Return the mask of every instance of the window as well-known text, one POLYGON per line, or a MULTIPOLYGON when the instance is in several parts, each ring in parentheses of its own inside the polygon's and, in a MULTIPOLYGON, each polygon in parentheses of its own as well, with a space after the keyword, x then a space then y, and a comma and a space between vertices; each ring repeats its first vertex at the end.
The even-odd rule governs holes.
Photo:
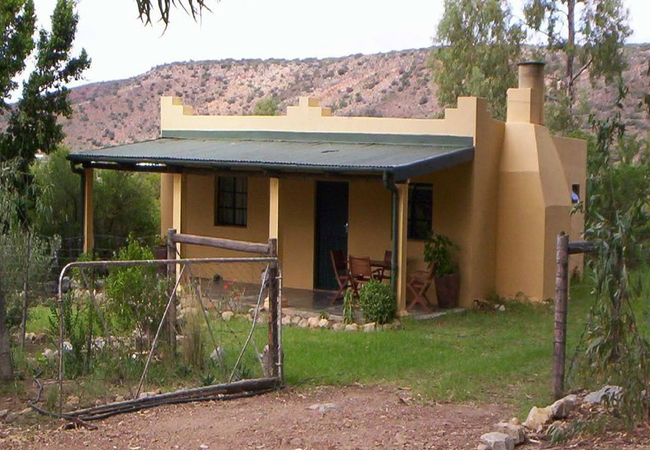
POLYGON ((580 184, 572 184, 572 190, 571 194, 572 198, 572 203, 575 204, 580 202, 580 184))
POLYGON ((240 226, 247 226, 247 177, 228 177, 218 176, 215 185, 216 190, 215 195, 215 225, 240 226))
POLYGON ((432 184, 427 184, 415 183, 409 185, 409 203, 408 226, 408 238, 415 239, 427 239, 432 229, 433 201, 432 184))

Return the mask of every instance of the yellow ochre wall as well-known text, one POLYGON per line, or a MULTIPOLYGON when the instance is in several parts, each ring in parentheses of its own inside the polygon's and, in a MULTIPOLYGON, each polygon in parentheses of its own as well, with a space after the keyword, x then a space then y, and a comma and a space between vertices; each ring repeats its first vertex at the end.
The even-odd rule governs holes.
MULTIPOLYGON (((557 235, 561 232, 571 233, 571 198, 563 162, 556 147, 556 142, 544 126, 530 122, 530 113, 517 115, 528 108, 538 108, 538 104, 524 102, 536 97, 530 88, 508 90, 508 121, 505 125, 505 131, 500 169, 498 213, 497 264, 496 290, 500 295, 511 297, 521 293, 534 300, 552 298, 554 294, 555 260, 555 248, 557 235)), ((579 154, 581 146, 564 139, 563 151, 570 152, 576 149, 579 154)), ((584 173, 580 182, 584 183, 584 173)), ((574 158, 566 157, 567 162, 574 158)), ((534 116, 542 116, 539 112, 534 116)))
MULTIPOLYGON (((564 169, 567 185, 570 194, 573 184, 580 184, 580 199, 584 203, 586 199, 587 153, 587 142, 579 139, 559 137, 553 137, 554 142, 564 169)), ((571 224, 570 241, 577 241, 583 239, 584 224, 584 213, 579 211, 572 211, 571 218, 571 224)), ((582 274, 584 266, 584 254, 575 254, 569 256, 569 268, 571 273, 582 274)))
MULTIPOLYGON (((328 108, 319 108, 317 99, 301 98, 298 106, 288 108, 286 116, 269 117, 257 116, 194 116, 192 108, 182 105, 180 99, 165 97, 161 100, 161 127, 163 131, 200 130, 263 130, 452 135, 474 137, 475 161, 411 180, 433 183, 433 223, 436 231, 448 235, 459 247, 458 256, 461 278, 460 305, 468 307, 475 298, 483 298, 493 292, 510 297, 521 291, 532 298, 545 298, 551 295, 556 233, 571 229, 569 185, 574 178, 584 184, 583 153, 577 155, 571 152, 586 148, 582 141, 551 138, 544 126, 517 121, 516 111, 526 111, 526 99, 534 98, 529 89, 516 89, 517 106, 508 115, 509 123, 492 119, 485 100, 467 97, 458 98, 458 108, 447 109, 443 120, 333 117, 328 108)), ((279 179, 279 248, 285 287, 313 289, 314 261, 315 188, 318 177, 286 175, 279 179)), ((183 178, 182 232, 266 243, 269 231, 269 177, 249 176, 248 181, 248 227, 214 227, 214 176, 185 174, 183 178)), ((351 179, 349 191, 349 226, 348 249, 350 254, 382 258, 384 250, 391 249, 391 194, 380 181, 351 179)), ((161 231, 166 229, 174 207, 167 174, 161 181, 161 231)), ((407 244, 407 271, 424 268, 422 241, 409 240, 407 244)), ((187 246, 182 250, 185 257, 229 255, 233 253, 187 246)), ((581 222, 574 221, 573 232, 580 234, 581 222)), ((529 110, 525 115, 530 121, 531 114, 529 110)))

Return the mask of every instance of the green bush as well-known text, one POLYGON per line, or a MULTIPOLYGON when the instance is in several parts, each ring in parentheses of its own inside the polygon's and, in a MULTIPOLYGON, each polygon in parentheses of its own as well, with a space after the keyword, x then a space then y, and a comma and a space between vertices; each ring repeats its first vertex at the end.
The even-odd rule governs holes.
MULTIPOLYGON (((142 338, 154 332, 162 317, 167 301, 165 280, 158 277, 156 266, 133 266, 131 267, 114 267, 110 269, 106 282, 106 295, 108 302, 108 308, 112 318, 122 331, 130 331, 135 327, 142 338)), ((130 237, 127 246, 119 250, 116 260, 149 260, 154 258, 151 250, 130 237)))
POLYGON ((274 116, 278 114, 278 100, 272 97, 268 98, 260 99, 254 106, 253 111, 253 115, 274 116))
POLYGON ((395 294, 388 285, 375 280, 371 280, 361 288, 359 295, 359 303, 366 322, 375 322, 378 324, 383 324, 392 320, 395 316, 397 309, 395 294))

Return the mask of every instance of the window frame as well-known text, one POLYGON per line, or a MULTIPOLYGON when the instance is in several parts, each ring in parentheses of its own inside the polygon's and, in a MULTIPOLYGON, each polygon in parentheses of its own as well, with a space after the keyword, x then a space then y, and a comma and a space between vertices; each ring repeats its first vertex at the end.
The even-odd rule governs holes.
POLYGON ((410 183, 408 190, 408 207, 407 230, 407 238, 413 240, 427 240, 433 228, 433 183, 410 183), (424 218, 414 218, 418 213, 415 208, 423 208, 429 211, 428 215, 424 214, 424 218), (421 197, 417 199, 418 191, 430 193, 423 206, 421 197), (415 223, 425 223, 424 228, 426 231, 426 235, 417 234, 418 227, 415 223))
POLYGON ((244 176, 220 176, 215 176, 214 193, 214 216, 213 218, 214 226, 220 226, 244 228, 248 226, 248 177, 244 176), (226 186, 227 182, 231 186, 226 186))

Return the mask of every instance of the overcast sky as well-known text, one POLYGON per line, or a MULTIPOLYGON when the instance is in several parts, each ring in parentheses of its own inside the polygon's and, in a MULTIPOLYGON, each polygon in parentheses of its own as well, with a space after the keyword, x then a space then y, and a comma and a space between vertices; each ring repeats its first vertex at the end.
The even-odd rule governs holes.
MULTIPOLYGON (((295 58, 341 56, 358 53, 372 53, 431 46, 436 25, 442 13, 444 0, 220 0, 206 0, 212 7, 212 12, 204 12, 201 22, 196 23, 180 9, 172 11, 172 22, 164 35, 162 25, 144 26, 137 18, 136 0, 78 0, 79 24, 76 43, 77 49, 85 48, 92 60, 92 66, 85 74, 84 83, 126 78, 145 72, 154 66, 175 61, 254 58, 295 58)), ((634 33, 628 42, 650 42, 650 26, 642 24, 650 19, 650 0, 624 0, 630 11, 630 23, 634 33)), ((55 0, 37 0, 37 13, 41 19, 48 17, 54 8, 55 0)))

